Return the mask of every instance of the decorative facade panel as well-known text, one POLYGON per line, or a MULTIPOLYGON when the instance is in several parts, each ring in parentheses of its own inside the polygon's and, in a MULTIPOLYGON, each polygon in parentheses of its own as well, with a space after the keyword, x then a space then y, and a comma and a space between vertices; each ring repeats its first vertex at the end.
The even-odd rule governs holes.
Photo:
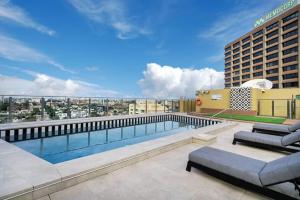
POLYGON ((251 109, 251 103, 252 99, 251 94, 251 88, 231 88, 230 91, 230 108, 233 110, 250 111, 251 109))

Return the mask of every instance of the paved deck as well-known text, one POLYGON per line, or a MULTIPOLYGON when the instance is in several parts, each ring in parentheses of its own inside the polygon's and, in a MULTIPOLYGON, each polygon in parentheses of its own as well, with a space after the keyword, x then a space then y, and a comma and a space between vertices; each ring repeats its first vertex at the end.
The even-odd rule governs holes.
MULTIPOLYGON (((182 200, 187 199, 212 199, 233 200, 241 199, 245 200, 260 199, 267 199, 264 197, 231 185, 205 174, 193 168, 191 173, 185 171, 186 163, 189 152, 202 146, 201 144, 192 143, 173 150, 107 174, 79 184, 49 195, 39 200, 50 200, 105 199, 111 200, 118 199, 171 199, 173 200, 178 199, 182 200)), ((229 130, 218 133, 218 137, 216 142, 210 145, 214 147, 265 161, 269 161, 285 155, 273 152, 240 145, 231 145, 233 133, 239 130, 250 130, 253 124, 239 123, 239 125, 229 130)))

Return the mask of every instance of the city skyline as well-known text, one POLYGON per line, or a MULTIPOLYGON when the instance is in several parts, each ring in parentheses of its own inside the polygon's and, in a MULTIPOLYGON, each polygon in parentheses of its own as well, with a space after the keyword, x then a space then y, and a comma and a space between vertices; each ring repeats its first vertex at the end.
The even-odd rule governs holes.
POLYGON ((168 97, 193 96, 196 89, 215 88, 224 86, 223 63, 223 46, 232 40, 238 35, 248 32, 252 27, 255 20, 282 3, 282 0, 268 1, 242 1, 226 0, 218 2, 179 1, 153 1, 149 2, 129 1, 92 1, 88 0, 80 1, 73 0, 67 1, 39 1, 0 0, 0 44, 0 94, 60 95, 97 96, 154 97, 168 97), (241 26, 235 26, 242 22, 241 26))

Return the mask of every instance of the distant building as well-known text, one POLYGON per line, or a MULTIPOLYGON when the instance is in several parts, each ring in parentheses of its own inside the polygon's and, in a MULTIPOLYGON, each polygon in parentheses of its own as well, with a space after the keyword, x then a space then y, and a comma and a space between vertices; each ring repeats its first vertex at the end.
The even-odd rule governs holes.
POLYGON ((154 100, 147 100, 147 105, 145 100, 137 100, 135 104, 134 103, 130 104, 129 105, 129 113, 130 115, 135 114, 150 113, 160 112, 164 112, 165 111, 165 107, 163 103, 163 101, 159 102, 157 102, 154 100))
POLYGON ((243 83, 249 80, 256 79, 267 79, 273 82, 273 88, 283 88, 300 87, 299 78, 300 74, 299 65, 299 14, 300 6, 298 0, 290 0, 288 1, 255 22, 253 30, 225 46, 225 88, 240 86, 243 83))

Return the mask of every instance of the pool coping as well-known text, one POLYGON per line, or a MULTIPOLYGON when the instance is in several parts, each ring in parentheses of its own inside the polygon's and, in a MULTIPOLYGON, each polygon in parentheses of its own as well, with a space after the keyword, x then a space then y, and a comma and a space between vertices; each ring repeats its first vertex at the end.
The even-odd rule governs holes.
POLYGON ((224 121, 218 124, 181 132, 171 135, 111 150, 71 160, 56 164, 52 164, 0 139, 0 142, 0 170, 0 183, 6 187, 7 191, 0 190, 0 199, 36 199, 96 177, 108 173, 154 156, 193 142, 202 142, 206 143, 214 141, 216 137, 214 133, 231 128, 238 124, 224 121), (14 168, 10 165, 4 163, 14 163, 14 168), (201 136, 201 134, 208 134, 212 136, 201 136), (4 147, 6 151, 1 151, 4 147), (15 156, 17 159, 13 159, 15 156))

